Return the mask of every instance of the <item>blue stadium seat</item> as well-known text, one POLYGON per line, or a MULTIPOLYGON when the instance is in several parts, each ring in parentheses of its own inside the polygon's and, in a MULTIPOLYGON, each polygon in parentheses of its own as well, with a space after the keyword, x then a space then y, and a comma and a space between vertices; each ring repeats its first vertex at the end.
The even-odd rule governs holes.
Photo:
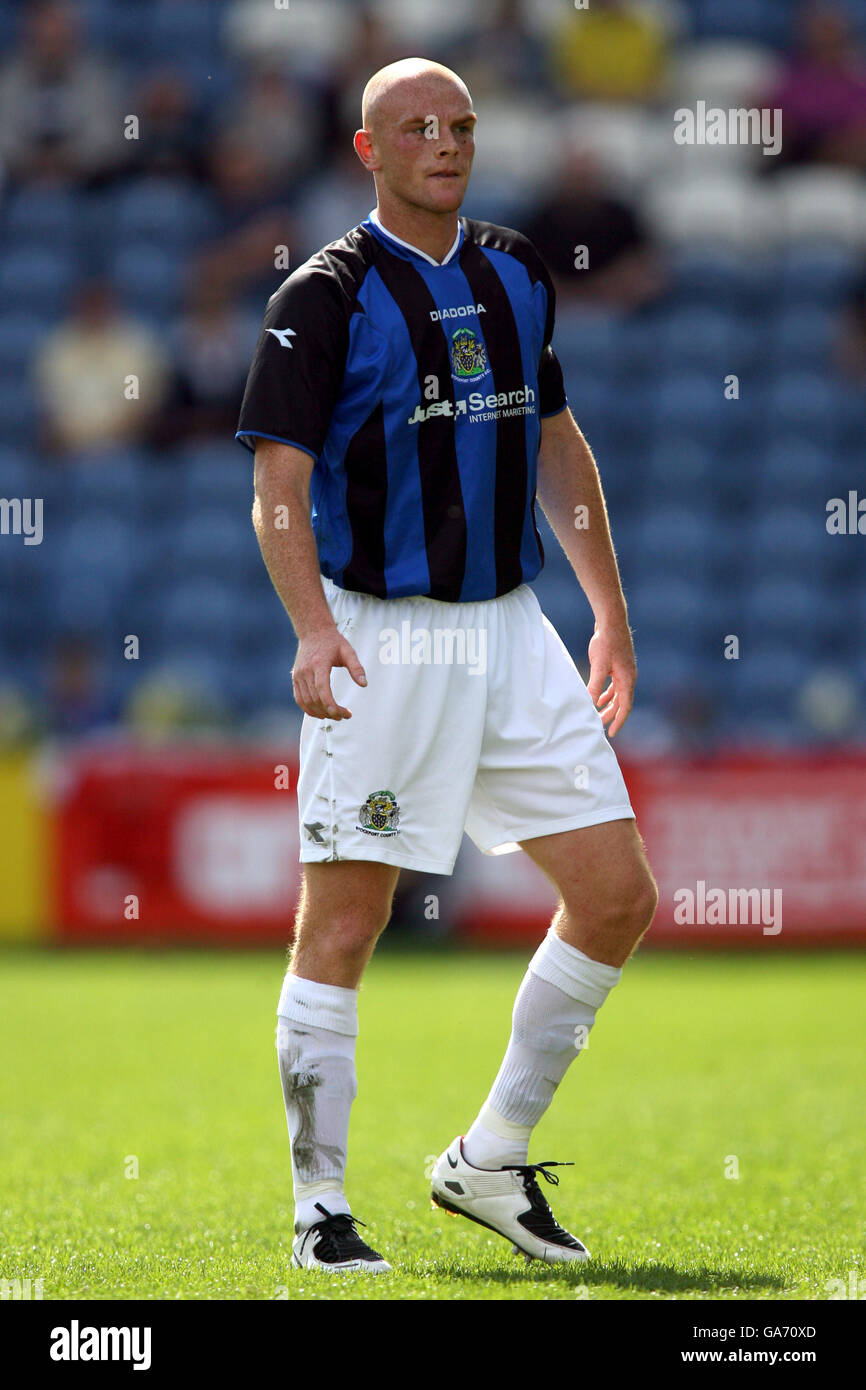
POLYGON ((668 708, 686 692, 697 687, 698 679, 694 652, 667 641, 655 640, 648 636, 645 641, 638 632, 636 636, 636 648, 638 664, 638 676, 637 697, 642 705, 668 708))
POLYGON ((638 525, 634 543, 639 563, 647 576, 651 577, 663 572, 672 576, 697 577, 712 565, 716 550, 716 535, 722 529, 718 517, 709 510, 686 506, 673 502, 668 505, 658 505, 649 511, 638 525))
POLYGON ((768 442, 759 461, 756 476, 756 496, 766 504, 774 505, 785 504, 816 507, 822 512, 833 481, 833 456, 824 443, 804 439, 798 434, 778 436, 768 442))
POLYGON ((92 577, 106 586, 117 602, 122 602, 124 587, 134 579, 142 565, 142 546, 134 524, 107 512, 87 514, 64 525, 48 553, 56 584, 64 584, 78 577, 92 577))
POLYGON ((175 572, 191 575, 228 575, 238 577, 261 565, 261 557, 248 512, 235 515, 231 511, 208 508, 203 498, 198 510, 182 510, 175 524, 168 528, 164 541, 163 554, 175 572))
POLYGON ((719 465, 714 453, 703 442, 687 436, 674 435, 667 438, 656 439, 647 453, 645 462, 648 493, 654 505, 688 505, 694 502, 705 502, 712 494, 714 478, 719 465))
POLYGON ((772 639, 780 643, 789 641, 792 651, 802 651, 802 644, 819 628, 828 605, 828 596, 812 576, 801 577, 775 577, 759 578, 743 594, 742 648, 759 646, 772 639))
POLYGON ((28 246, 48 242, 68 247, 75 243, 81 211, 81 199, 66 187, 36 184, 19 188, 11 193, 6 207, 3 233, 8 247, 16 247, 19 243, 28 246))
POLYGON ((209 209, 204 197, 182 179, 147 177, 137 180, 123 189, 116 200, 116 232, 119 246, 134 240, 145 241, 178 251, 190 249, 206 234, 210 225, 209 209))
POLYGON ((0 414, 4 442, 26 444, 33 441, 39 426, 38 411, 32 382, 18 372, 7 371, 0 371, 0 414))
POLYGON ((240 592, 243 612, 234 633, 239 650, 256 663, 272 655, 276 651, 294 649, 294 636, 292 627, 285 610, 272 586, 264 590, 255 585, 244 585, 240 592))
POLYGON ((657 333, 657 351, 662 354, 668 371, 677 370, 684 365, 717 371, 720 378, 731 372, 744 372, 754 352, 754 336, 739 314, 726 307, 697 305, 673 309, 657 333))
POLYGON ((773 319, 768 332, 768 349, 777 365, 783 369, 806 369, 822 366, 828 359, 839 332, 838 315, 830 309, 819 305, 793 304, 773 319))
POLYGON ((130 521, 137 521, 144 509, 147 456, 145 452, 122 446, 115 446, 103 452, 75 452, 60 467, 54 492, 62 491, 63 502, 71 514, 85 518, 95 512, 114 512, 130 521))
POLYGON ((34 313, 26 309, 0 315, 0 374, 13 376, 17 373, 24 374, 28 371, 35 353, 45 334, 45 323, 34 313))
POLYGON ((166 585, 162 591, 158 617, 159 638, 164 652, 172 650, 177 654, 193 650, 204 650, 216 655, 233 650, 236 631, 240 631, 245 615, 245 604, 242 589, 231 579, 221 581, 211 577, 195 577, 166 585))
POLYGON ((33 459, 26 449, 0 443, 0 497, 7 498, 35 496, 40 495, 33 489, 38 477, 33 459))
POLYGON ((744 533, 744 561, 752 574, 809 574, 819 577, 825 569, 831 571, 835 560, 833 539, 826 531, 826 513, 823 507, 799 507, 780 501, 775 507, 757 516, 744 533))
POLYGON ((591 313, 569 305, 562 305, 557 311, 555 338, 557 355, 568 362, 574 371, 593 370, 600 372, 606 369, 612 370, 616 362, 618 347, 618 324, 613 316, 597 313, 591 313))
POLYGON ((276 654, 272 650, 255 662, 235 662, 227 673, 227 683, 232 705, 246 716, 265 709, 283 709, 300 723, 302 714, 294 702, 291 674, 291 669, 294 658, 294 644, 276 654))
POLYGON ((577 661, 584 659, 587 644, 592 632, 592 617, 586 599, 566 560, 565 568, 551 569, 545 568, 535 586, 538 599, 543 611, 577 661))
POLYGON ((718 439, 724 426, 731 417, 731 410, 741 403, 724 400, 722 378, 718 372, 704 373, 688 370, 667 376, 661 383, 651 402, 651 419, 658 437, 662 438, 669 433, 680 433, 711 442, 718 439))
POLYGON ((735 7, 726 0, 693 0, 691 19, 695 36, 700 37, 747 39, 784 50, 790 45, 790 7, 786 4, 779 5, 773 0, 739 0, 735 7))
POLYGON ((692 307, 706 305, 740 311, 749 304, 756 293, 759 271, 754 258, 746 258, 734 251, 717 248, 696 249, 676 248, 668 252, 675 299, 679 305, 692 307))
POLYGON ((680 575, 646 577, 634 587, 629 597, 629 615, 636 641, 641 645, 661 642, 697 660, 705 645, 707 634, 715 631, 715 613, 711 589, 680 575))
POLYGON ((81 0, 82 15, 87 35, 99 49, 106 51, 116 59, 130 66, 142 61, 143 33, 149 20, 150 0, 144 0, 144 4, 117 4, 115 0, 81 0))
POLYGON ((149 59, 158 62, 175 62, 191 53, 212 61, 216 59, 220 25, 224 17, 221 8, 211 0, 186 0, 182 5, 173 0, 153 0, 146 32, 146 42, 149 59))
MULTIPOLYGON (((621 389, 630 390, 636 381, 646 385, 654 384, 663 368, 659 360, 658 345, 658 335, 666 315, 656 311, 627 316, 618 326, 616 354, 614 364, 621 389)), ((558 328, 553 339, 558 351, 558 328)))
POLYGON ((828 307, 836 306, 851 289, 862 271, 860 258, 854 248, 840 244, 820 243, 813 246, 798 244, 787 248, 780 257, 778 265, 784 302, 790 305, 807 304, 822 304, 828 307))
POLYGON ((245 526, 249 524, 253 500, 253 455, 245 450, 234 439, 215 438, 193 442, 181 447, 172 457, 171 463, 175 473, 177 498, 182 505, 228 510, 243 518, 245 526))
MULTIPOLYGON (((52 597, 47 620, 49 632, 54 636, 68 632, 104 637, 116 632, 123 616, 121 606, 123 590, 115 588, 116 575, 107 576, 104 571, 99 574, 77 572, 74 565, 65 562, 58 566, 62 576, 52 597)), ((118 641, 117 658, 122 659, 122 647, 118 641)))
POLYGON ((183 285, 183 262, 175 250, 144 241, 135 241, 118 249, 112 264, 112 279, 120 301, 127 310, 142 318, 151 319, 168 319, 178 306, 183 285))
POLYGON ((730 680, 729 701, 745 721, 755 720, 763 716, 772 722, 792 719, 798 694, 810 673, 809 655, 794 645, 772 640, 772 635, 764 634, 752 643, 741 643, 739 660, 726 663, 730 680))
POLYGON ((44 328, 46 321, 52 322, 62 317, 66 311, 77 272, 76 259, 67 251, 24 246, 11 251, 0 258, 0 296, 7 312, 31 313, 41 320, 44 328))
POLYGON ((840 411, 843 406, 841 388, 829 379, 824 371, 806 369, 781 373, 770 387, 767 397, 767 426, 773 434, 784 431, 802 430, 806 438, 812 440, 835 439, 840 429, 840 411))
POLYGON ((610 374, 603 372, 594 372, 587 368, 577 367, 567 356, 563 362, 563 367, 571 409, 579 421, 606 420, 614 415, 621 404, 622 396, 616 381, 610 374))

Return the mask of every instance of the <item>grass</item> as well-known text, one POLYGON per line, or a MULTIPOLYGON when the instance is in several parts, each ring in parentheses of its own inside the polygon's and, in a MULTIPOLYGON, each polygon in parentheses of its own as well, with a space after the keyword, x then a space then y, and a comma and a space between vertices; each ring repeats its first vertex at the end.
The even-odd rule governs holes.
POLYGON ((361 989, 358 1099, 353 1110, 347 1192, 370 1240, 395 1266, 389 1278, 329 1277, 290 1269, 292 1205, 288 1145, 273 1042, 274 1012, 283 968, 279 953, 8 952, 3 961, 0 1186, 0 1278, 43 1278, 44 1299, 763 1299, 828 1298, 828 1280, 864 1275, 862 1071, 866 961, 854 955, 675 956, 643 952, 629 966, 533 1139, 531 1159, 574 1159, 557 1190, 545 1189, 560 1220, 584 1239, 594 1255, 587 1267, 553 1268, 515 1258, 504 1239, 430 1208, 424 1164, 469 1124, 499 1065, 524 955, 379 951, 361 989))

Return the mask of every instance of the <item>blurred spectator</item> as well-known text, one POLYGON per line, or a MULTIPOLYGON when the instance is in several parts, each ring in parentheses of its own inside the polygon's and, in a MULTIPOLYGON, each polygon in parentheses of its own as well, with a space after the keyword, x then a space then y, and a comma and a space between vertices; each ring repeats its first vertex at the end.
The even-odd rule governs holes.
MULTIPOLYGON (((288 207, 289 190, 275 182, 259 141, 249 136, 243 138, 232 132, 224 132, 215 142, 211 155, 210 166, 214 205, 220 230, 216 238, 203 248, 197 269, 199 274, 216 279, 232 291, 260 299, 269 296, 289 271, 276 265, 278 257, 284 255, 278 248, 294 246, 295 235, 288 207)), ((297 263, 293 258, 290 269, 297 263)))
POLYGON ((136 96, 133 109, 140 114, 139 139, 130 142, 130 169, 135 174, 149 174, 162 177, 184 177, 200 180, 204 174, 203 135, 192 88, 182 72, 169 69, 163 69, 148 76, 136 96))
POLYGON ((59 737, 75 737, 91 733, 114 724, 117 716, 106 691, 106 684, 99 669, 98 655, 90 639, 81 635, 69 635, 62 638, 49 654, 47 709, 47 725, 50 733, 59 737))
POLYGON ((209 736, 227 730, 229 723, 228 715, 217 692, 208 688, 192 674, 167 667, 141 679, 130 696, 124 712, 124 725, 132 735, 143 742, 160 743, 181 735, 188 738, 192 735, 209 736))
POLYGON ((198 276, 193 283, 187 311, 176 326, 173 335, 174 373, 166 402, 157 425, 154 437, 167 444, 186 439, 207 436, 233 437, 257 329, 250 330, 250 321, 233 301, 226 285, 215 278, 198 276))
POLYGON ((33 703, 28 695, 16 685, 5 682, 0 685, 0 750, 7 751, 14 748, 20 748, 34 741, 41 732, 33 703))
POLYGON ((343 135, 342 148, 329 162, 321 174, 306 187, 298 212, 298 254, 294 266, 365 219, 377 200, 372 178, 358 159, 352 144, 352 133, 346 130, 343 135))
POLYGON ((627 0, 593 0, 588 8, 571 11, 553 33, 551 66, 562 95, 590 100, 622 102, 648 102, 660 95, 668 58, 668 35, 656 9, 627 0))
POLYGON ((762 163, 775 166, 809 162, 823 162, 866 169, 866 63, 846 15, 828 4, 808 5, 800 13, 800 43, 775 89, 764 96, 762 105, 782 110, 782 147, 780 157, 762 163))
POLYGON ((380 69, 404 55, 397 47, 389 30, 372 6, 364 3, 357 10, 355 40, 344 49, 345 56, 333 65, 328 82, 328 126, 326 134, 327 151, 339 153, 346 129, 353 133, 360 125, 361 101, 364 87, 371 76, 380 69))
POLYGON ((859 694, 852 677, 845 671, 823 668, 816 671, 807 678, 797 696, 797 712, 808 729, 812 742, 816 738, 826 742, 849 739, 856 729, 861 713, 859 694))
POLYGON ((544 92, 546 85, 546 59, 542 44, 525 24, 521 0, 498 0, 497 7, 488 28, 475 27, 469 35, 449 49, 445 61, 460 74, 477 103, 486 97, 516 92, 538 96, 544 92))
POLYGON ((46 417, 46 448, 58 452, 101 447, 142 437, 163 401, 170 367, 154 336, 141 324, 119 313, 113 289, 106 281, 90 281, 79 289, 71 317, 45 335, 34 362, 34 372, 46 417), (137 377, 137 400, 127 377, 137 377))
POLYGON ((262 163, 264 180, 274 186, 289 187, 319 162, 322 143, 322 120, 319 100, 312 90, 304 86, 272 61, 249 70, 237 103, 228 109, 222 128, 250 148, 256 148, 262 163))
POLYGON ((609 192, 599 162, 589 150, 571 147, 564 155, 551 193, 533 212, 522 228, 545 260, 563 302, 580 302, 631 311, 661 295, 665 282, 659 259, 639 216, 627 203, 609 192))
POLYGON ((359 22, 359 7, 354 0, 347 4, 344 0, 291 0, 290 4, 263 3, 259 0, 232 0, 226 7, 223 35, 227 50, 242 61, 267 62, 277 59, 284 60, 292 70, 315 82, 326 83, 344 54, 354 51, 359 22))
POLYGON ((80 49, 78 17, 69 5, 53 0, 31 5, 25 13, 23 42, 0 70, 0 154, 14 177, 23 180, 50 178, 95 180, 119 167, 126 154, 114 75, 106 64, 80 49))

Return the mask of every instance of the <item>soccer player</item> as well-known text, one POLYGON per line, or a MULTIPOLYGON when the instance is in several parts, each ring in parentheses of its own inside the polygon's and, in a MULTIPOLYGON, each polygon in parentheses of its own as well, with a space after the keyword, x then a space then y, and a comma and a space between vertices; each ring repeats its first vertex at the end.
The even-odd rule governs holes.
POLYGON ((254 525, 268 570, 298 634, 293 693, 303 712, 298 793, 303 880, 292 955, 278 1004, 277 1050, 290 1139, 295 1203, 294 1266, 384 1272, 390 1264, 361 1237, 344 1190, 360 979, 389 916, 400 867, 451 874, 464 829, 484 852, 521 847, 553 881, 562 900, 520 986, 502 1067, 469 1130, 446 1146, 432 1171, 432 1201, 504 1236, 516 1251, 551 1262, 587 1259, 587 1248, 556 1221, 537 1180, 558 1181, 550 1166, 529 1162, 529 1139, 654 913, 657 895, 616 758, 604 732, 615 735, 630 713, 636 672, 631 636, 596 465, 567 405, 560 366, 552 349, 555 291, 534 247, 515 230, 458 217, 473 159, 475 115, 468 90, 456 74, 436 63, 409 58, 382 69, 367 84, 354 150, 375 181, 377 206, 367 219, 294 271, 270 298, 244 395, 237 437, 255 453, 254 525), (533 513, 536 493, 595 613, 586 686, 530 588, 544 561, 533 513))

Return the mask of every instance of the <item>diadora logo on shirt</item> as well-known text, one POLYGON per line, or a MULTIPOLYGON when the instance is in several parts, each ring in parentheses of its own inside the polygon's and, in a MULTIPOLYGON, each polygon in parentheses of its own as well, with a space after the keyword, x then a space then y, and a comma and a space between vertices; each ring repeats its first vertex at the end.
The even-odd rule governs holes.
POLYGON ((447 319, 471 316, 478 316, 487 311, 481 302, 475 305, 467 305, 442 309, 437 309, 430 311, 430 318, 434 323, 447 319))
POLYGON ((414 413, 407 421, 408 425, 420 424, 432 418, 466 416, 470 422, 488 421, 518 415, 534 414, 536 395, 534 389, 525 383, 523 388, 505 392, 485 394, 473 392, 466 398, 455 401, 447 400, 435 402, 426 408, 420 403, 414 413))
POLYGON ((273 335, 278 341, 282 347, 286 347, 292 350, 292 344, 288 339, 297 335, 291 328, 279 329, 268 328, 267 331, 273 335))

